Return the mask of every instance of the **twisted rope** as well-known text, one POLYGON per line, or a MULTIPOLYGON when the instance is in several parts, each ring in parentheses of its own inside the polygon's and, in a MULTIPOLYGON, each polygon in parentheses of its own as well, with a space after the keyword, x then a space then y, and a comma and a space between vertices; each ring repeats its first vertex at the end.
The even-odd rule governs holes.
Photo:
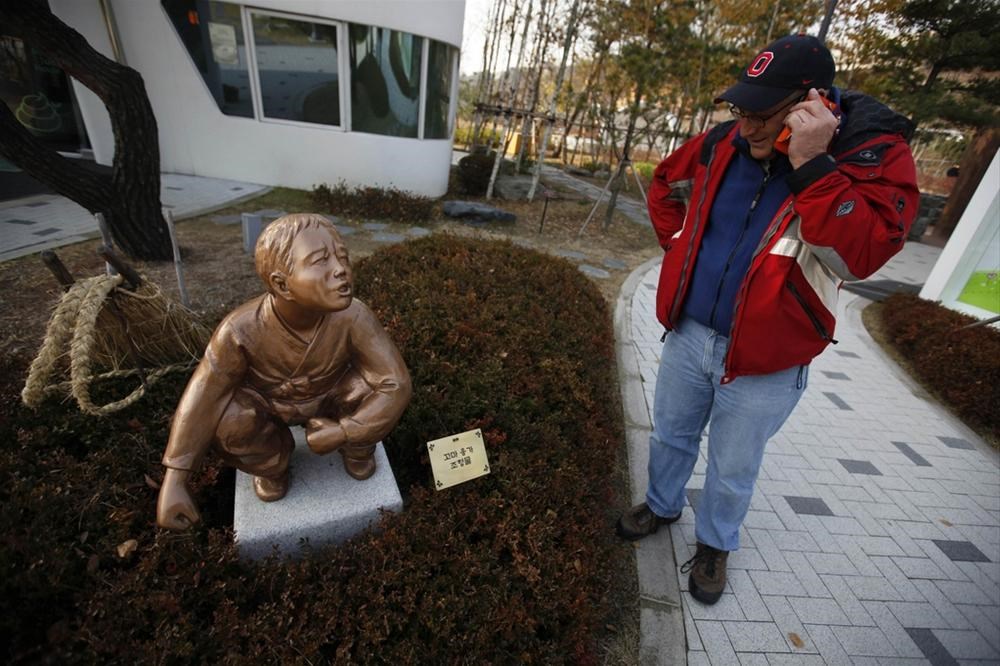
MULTIPOLYGON (((105 276, 85 279, 75 283, 62 298, 49 323, 41 349, 31 365, 26 383, 21 395, 24 405, 36 408, 48 394, 67 391, 75 398, 82 411, 99 416, 109 414, 133 404, 144 396, 148 386, 170 372, 191 368, 194 362, 174 364, 159 368, 148 374, 145 385, 141 385, 125 398, 99 406, 92 401, 89 388, 95 380, 122 377, 138 374, 137 370, 116 370, 93 376, 92 361, 98 341, 96 333, 98 317, 109 296, 123 281, 123 276, 105 276), (70 360, 70 381, 49 385, 49 380, 68 343, 70 360)), ((144 295, 122 290, 116 293, 139 300, 153 301, 161 298, 161 291, 154 285, 152 294, 144 295)))

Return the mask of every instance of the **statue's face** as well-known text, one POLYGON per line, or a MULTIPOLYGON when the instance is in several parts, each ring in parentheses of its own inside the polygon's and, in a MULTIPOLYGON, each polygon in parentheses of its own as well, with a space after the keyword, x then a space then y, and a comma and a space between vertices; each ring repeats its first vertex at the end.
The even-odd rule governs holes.
POLYGON ((292 266, 291 275, 285 277, 284 284, 285 288, 280 295, 306 309, 329 312, 343 310, 351 304, 353 289, 348 253, 342 242, 324 227, 312 227, 304 230, 295 237, 291 250, 292 266))

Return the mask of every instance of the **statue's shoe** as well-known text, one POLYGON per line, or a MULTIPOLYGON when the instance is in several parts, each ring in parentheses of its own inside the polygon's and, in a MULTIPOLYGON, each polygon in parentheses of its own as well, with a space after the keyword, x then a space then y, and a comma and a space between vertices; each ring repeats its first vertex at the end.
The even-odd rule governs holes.
POLYGON ((350 476, 358 480, 364 480, 370 478, 374 473, 376 469, 376 465, 374 457, 374 447, 371 447, 373 452, 365 456, 358 456, 356 452, 342 451, 343 459, 345 470, 350 476))
POLYGON ((259 499, 265 502, 272 502, 282 499, 287 493, 289 485, 289 475, 287 472, 280 477, 275 478, 258 476, 254 476, 254 490, 259 499))

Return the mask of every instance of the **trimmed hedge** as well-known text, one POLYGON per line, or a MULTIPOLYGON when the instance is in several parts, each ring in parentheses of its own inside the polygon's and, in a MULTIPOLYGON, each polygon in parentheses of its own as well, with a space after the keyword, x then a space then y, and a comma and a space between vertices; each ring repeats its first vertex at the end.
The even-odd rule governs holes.
MULTIPOLYGON (((178 535, 154 529, 156 484, 170 416, 187 377, 162 382, 137 406, 106 419, 94 419, 52 402, 35 414, 4 400, 0 409, 0 581, 0 654, 5 662, 199 662, 596 663, 598 635, 607 621, 614 558, 626 556, 610 530, 617 501, 613 479, 622 426, 613 370, 613 340, 609 315, 599 292, 570 264, 504 243, 434 237, 382 250, 356 266, 359 296, 375 310, 399 345, 414 377, 415 397, 399 426, 386 443, 393 469, 406 495, 406 511, 382 517, 379 533, 366 533, 342 546, 317 548, 296 562, 275 557, 255 566, 239 560, 231 540, 232 473, 213 459, 194 481, 205 524, 190 534, 178 535), (479 427, 486 437, 492 474, 440 492, 433 491, 425 441, 479 427), (115 548, 133 538, 136 551, 119 557, 115 548)), ((2 397, 11 398, 17 386, 5 383, 2 397)))
POLYGON ((312 207, 316 211, 335 215, 371 219, 381 219, 413 224, 422 222, 431 218, 435 203, 433 199, 413 194, 391 187, 387 188, 368 186, 351 189, 344 182, 332 186, 325 184, 314 186, 310 196, 312 207))
POLYGON ((964 326, 975 323, 976 319, 909 294, 897 294, 883 301, 882 320, 889 340, 900 354, 910 362, 923 383, 931 388, 971 427, 988 431, 996 440, 1000 440, 1000 358, 1000 332, 988 326, 959 330, 964 326))

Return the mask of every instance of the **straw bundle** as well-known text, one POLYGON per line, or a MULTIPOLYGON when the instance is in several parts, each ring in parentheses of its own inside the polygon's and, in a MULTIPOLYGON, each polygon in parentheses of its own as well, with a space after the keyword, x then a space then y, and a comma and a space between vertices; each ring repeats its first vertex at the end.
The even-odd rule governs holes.
POLYGON ((119 275, 94 277, 77 282, 63 295, 50 320, 42 346, 32 364, 22 395, 23 403, 34 408, 49 394, 64 392, 75 397, 82 411, 96 415, 105 415, 131 405, 143 396, 148 386, 168 372, 190 368, 199 358, 209 339, 210 331, 195 320, 191 312, 164 296, 158 286, 144 278, 140 287, 133 291, 121 288, 123 277, 119 275), (90 396, 91 385, 97 380, 138 374, 136 360, 145 368, 145 382, 125 398, 100 406, 94 404, 90 396), (68 375, 69 381, 49 383, 53 375, 68 375))

